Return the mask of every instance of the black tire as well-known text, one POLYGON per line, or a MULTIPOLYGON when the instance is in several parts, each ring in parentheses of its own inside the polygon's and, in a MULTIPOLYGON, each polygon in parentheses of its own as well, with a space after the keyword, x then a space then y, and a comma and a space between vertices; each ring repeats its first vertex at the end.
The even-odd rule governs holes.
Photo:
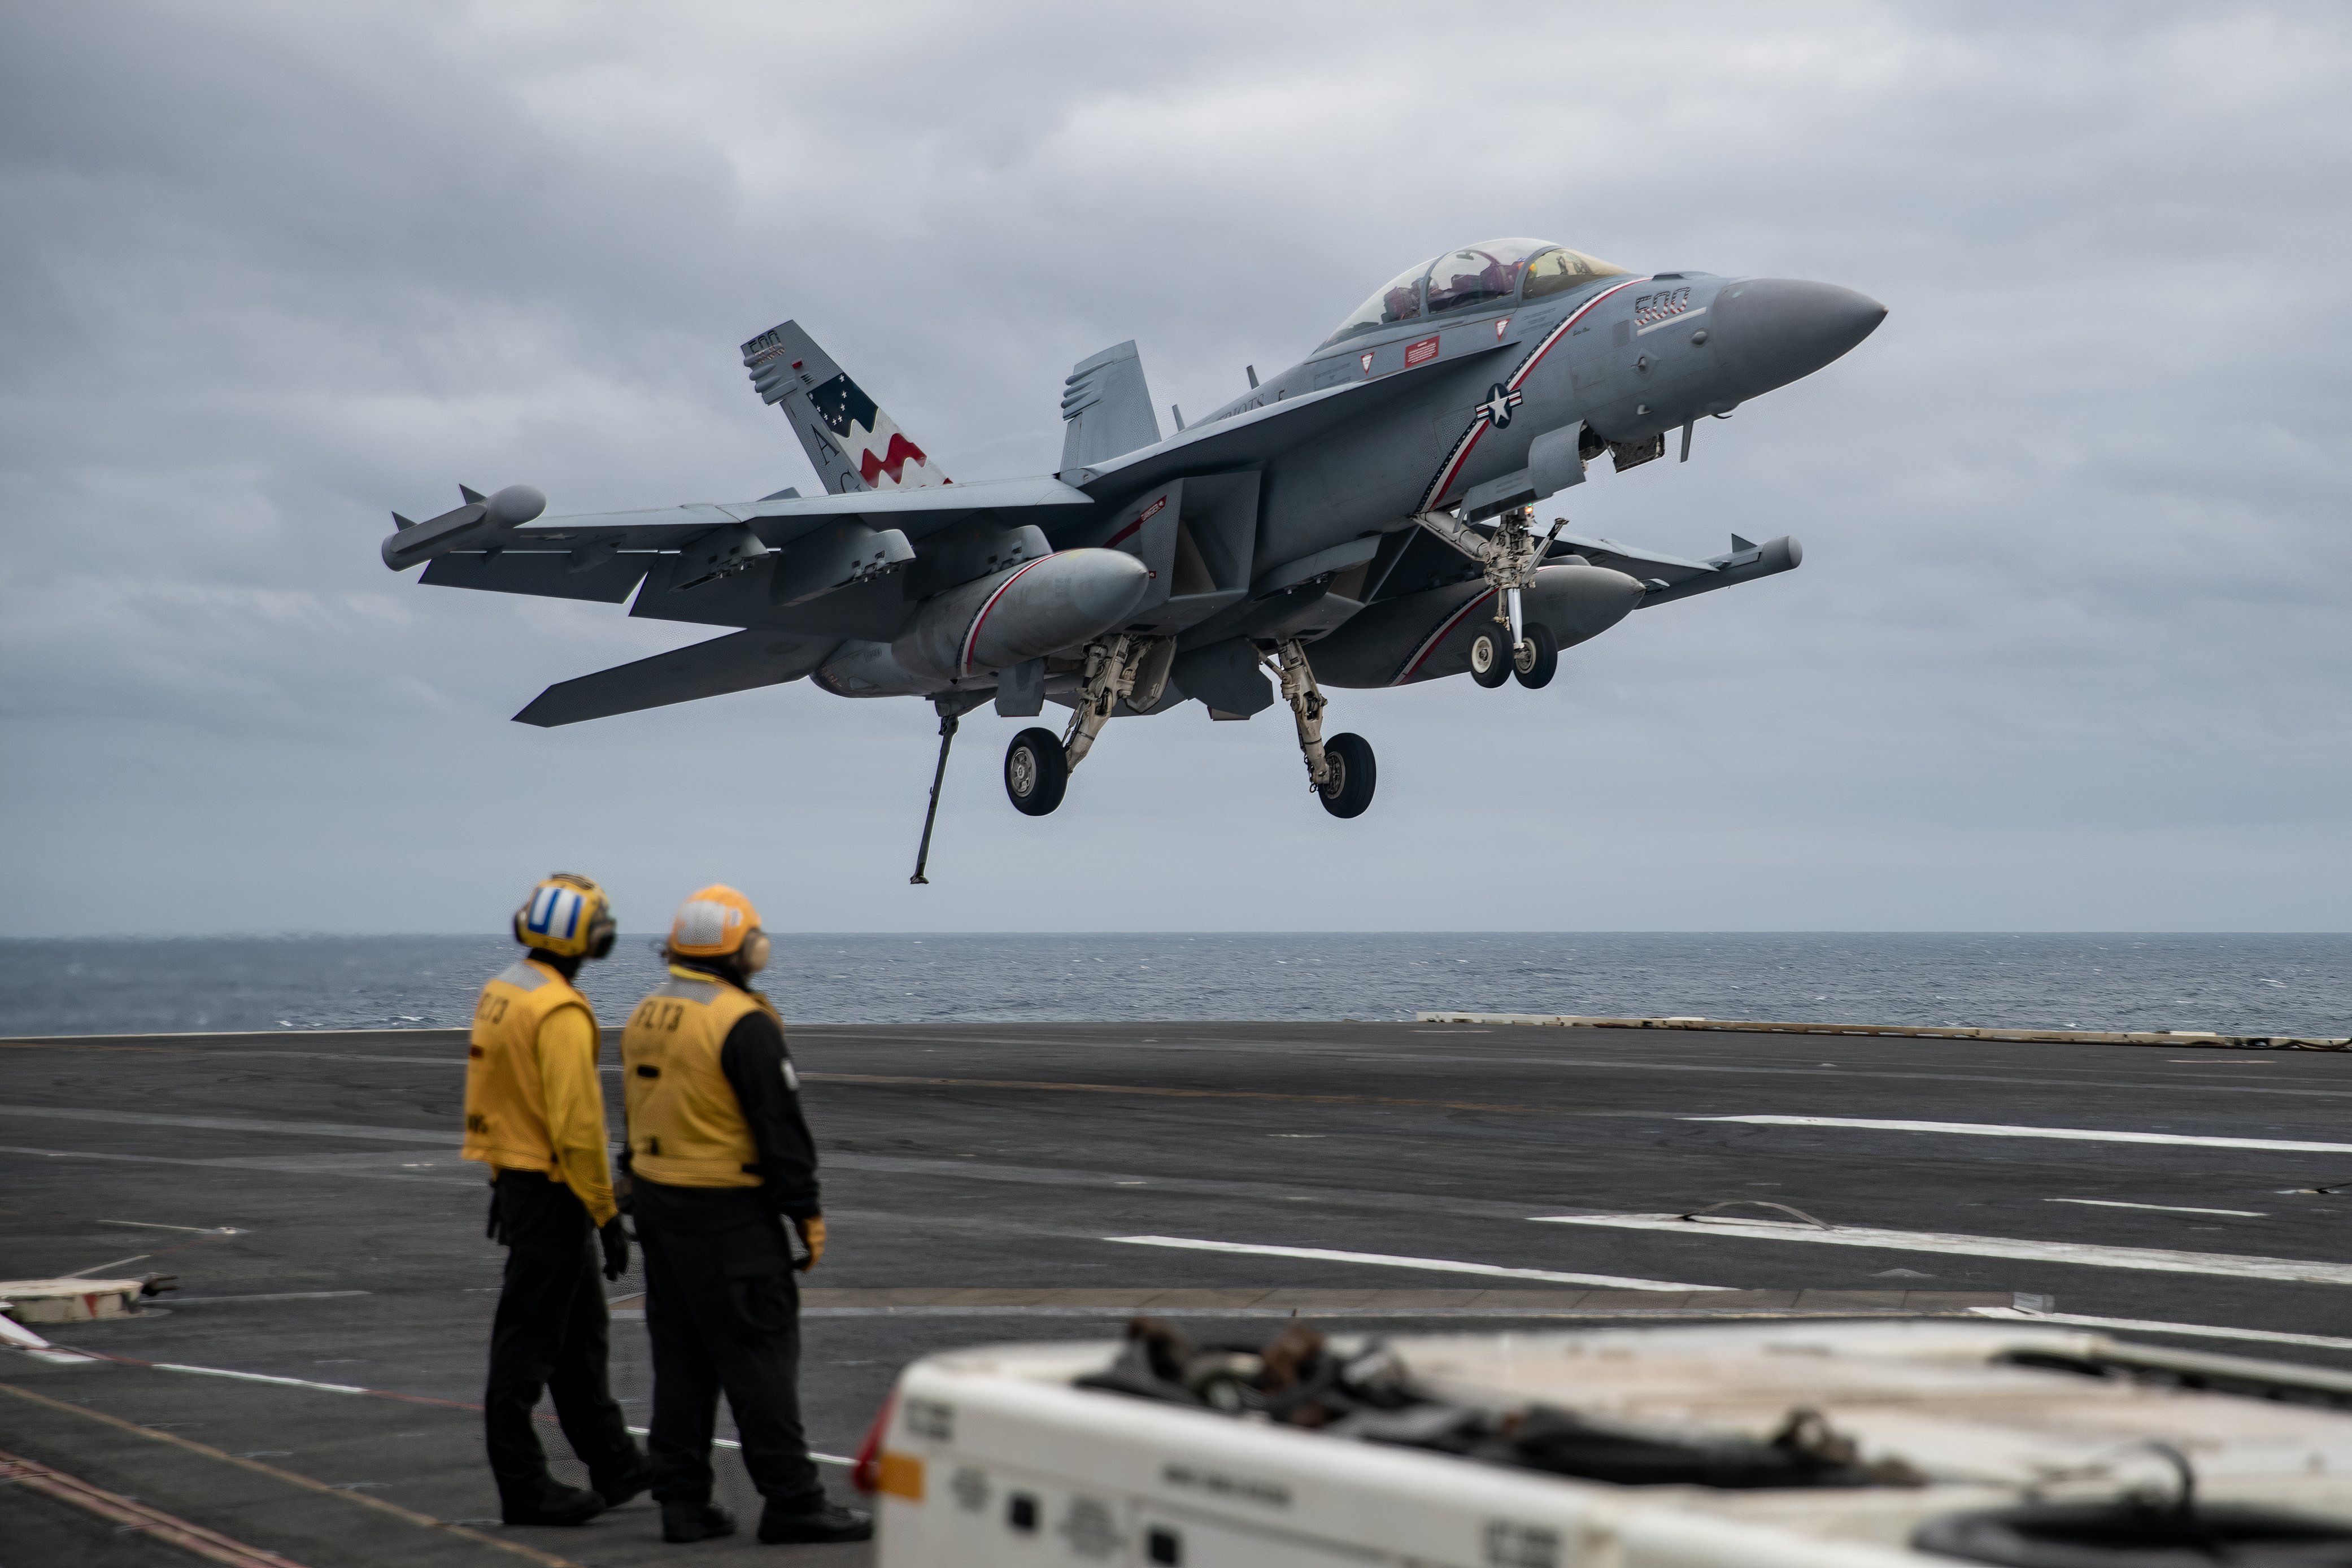
POLYGON ((1066 754, 1058 737, 1045 728, 1032 727, 1018 733, 1007 748, 1003 768, 1005 789, 1013 806, 1026 816, 1040 816, 1055 811, 1065 797, 1069 772, 1066 754))
POLYGON ((1548 685, 1556 675, 1559 659, 1559 647, 1556 638, 1542 623, 1529 623, 1526 628, 1526 640, 1518 650, 1514 662, 1514 673, 1521 686, 1538 690, 1548 685))
POLYGON ((1326 758, 1331 773, 1327 784, 1318 786, 1318 795, 1327 811, 1336 817, 1351 818, 1361 815, 1370 804, 1376 787, 1377 771, 1373 750, 1368 742, 1359 735, 1349 732, 1333 736, 1325 742, 1326 758))
POLYGON ((1507 630, 1496 625, 1487 624, 1473 634, 1469 651, 1472 678, 1481 686, 1489 689, 1497 688, 1510 679, 1513 672, 1513 656, 1507 630))

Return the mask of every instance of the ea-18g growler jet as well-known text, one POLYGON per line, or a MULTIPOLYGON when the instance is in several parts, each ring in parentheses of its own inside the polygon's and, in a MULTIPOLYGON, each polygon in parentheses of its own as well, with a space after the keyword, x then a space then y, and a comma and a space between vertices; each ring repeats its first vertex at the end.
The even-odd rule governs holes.
POLYGON ((1016 809, 1049 814, 1108 721, 1201 703, 1215 720, 1244 720, 1281 700, 1289 707, 1310 784, 1328 812, 1352 818, 1373 798, 1374 752, 1358 734, 1324 734, 1325 688, 1383 688, 1468 673, 1482 687, 1550 682, 1560 653, 1645 608, 1795 568, 1802 552, 1790 537, 1688 559, 1537 525, 1531 507, 1576 483, 1604 452, 1620 471, 1659 458, 1673 430, 1687 461, 1695 424, 1827 365, 1874 331, 1885 309, 1854 290, 1819 283, 1675 271, 1641 275, 1549 242, 1505 238, 1451 251, 1405 270, 1365 301, 1303 361, 1209 415, 1163 436, 1132 341, 1087 357, 1066 381, 1063 460, 1053 475, 955 483, 795 321, 742 345, 752 383, 791 422, 827 493, 545 519, 541 492, 518 484, 419 524, 399 516, 381 552, 394 571, 424 563, 425 584, 632 605, 631 615, 734 628, 726 636, 550 687, 515 718, 554 726, 805 678, 836 696, 928 698, 940 719, 940 781, 959 716, 991 700, 1001 716, 1036 717, 1049 701, 1073 710, 1061 732, 1027 727, 1007 747, 1003 778, 1016 809))

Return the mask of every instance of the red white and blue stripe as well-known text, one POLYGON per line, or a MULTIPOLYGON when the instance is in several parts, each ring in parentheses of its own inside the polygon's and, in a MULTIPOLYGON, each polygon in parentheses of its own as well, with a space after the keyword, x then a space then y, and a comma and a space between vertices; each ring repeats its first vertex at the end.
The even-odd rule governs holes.
MULTIPOLYGON (((1416 510, 1424 512, 1436 509, 1454 485, 1475 446, 1495 419, 1496 402, 1491 399, 1480 406, 1463 435, 1457 439, 1423 495, 1416 510)), ((1646 278, 1631 278, 1593 296, 1561 321, 1533 348, 1501 385, 1507 399, 1515 403, 1525 382, 1549 350, 1574 328, 1578 322, 1601 302, 1622 289, 1650 280, 1646 278)))
POLYGON ((1032 561, 1019 568, 992 592, 981 605, 962 640, 958 664, 958 679, 970 675, 977 642, 986 619, 1010 587, 1029 571, 1054 556, 1050 554, 1032 561))

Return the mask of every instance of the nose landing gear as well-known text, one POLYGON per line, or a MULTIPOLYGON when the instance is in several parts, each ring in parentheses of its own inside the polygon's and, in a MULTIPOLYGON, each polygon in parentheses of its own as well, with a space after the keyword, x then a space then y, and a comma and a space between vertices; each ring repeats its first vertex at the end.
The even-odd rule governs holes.
POLYGON ((1507 633, 1500 626, 1481 627, 1474 637, 1470 648, 1470 670, 1474 679, 1479 686, 1490 689, 1498 688, 1511 678, 1515 657, 1507 633))
POLYGON ((1479 686, 1497 688, 1515 675, 1523 686, 1538 689, 1549 683, 1557 670, 1558 642, 1548 627, 1525 621, 1522 604, 1523 590, 1530 585, 1566 521, 1560 518, 1540 541, 1532 534, 1532 509, 1519 508, 1501 514, 1492 537, 1483 535, 1451 513, 1419 513, 1414 521, 1477 564, 1496 598, 1492 626, 1480 626, 1470 647, 1471 674, 1479 686))
POLYGON ((1538 689, 1548 685, 1557 672, 1559 650, 1556 637, 1548 626, 1538 622, 1527 625, 1524 637, 1512 657, 1512 672, 1522 686, 1531 689, 1538 689))

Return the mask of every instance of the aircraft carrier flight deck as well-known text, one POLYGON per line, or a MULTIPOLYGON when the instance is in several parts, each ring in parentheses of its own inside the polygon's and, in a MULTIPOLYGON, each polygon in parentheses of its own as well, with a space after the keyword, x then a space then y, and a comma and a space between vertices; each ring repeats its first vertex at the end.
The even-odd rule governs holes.
MULTIPOLYGON (((793 1027, 790 1036, 822 1153, 832 1247, 804 1286, 803 1403, 819 1451, 853 1454, 901 1365, 924 1352, 992 1341, 1111 1337, 1139 1310, 1213 1333, 1273 1331, 1293 1314, 1340 1331, 1489 1329, 1748 1316, 2030 1315, 2198 1350, 2352 1369, 2352 1053, 1444 1025, 1181 1024, 793 1027)), ((750 1538, 668 1549, 645 1498, 573 1531, 500 1527, 476 1411, 502 1253, 484 1237, 484 1174, 456 1156, 466 1047, 454 1030, 49 1039, 0 1043, 0 1219, 10 1278, 175 1276, 177 1286, 130 1318, 36 1325, 62 1353, 0 1352, 0 1450, 226 1540, 311 1568, 389 1561, 461 1564, 775 1562, 750 1538)), ((149 1526, 115 1523, 24 1485, 0 1487, 9 1563, 186 1561, 149 1526)), ((652 1392, 635 1273, 613 1286, 614 1389, 640 1426, 652 1392)), ((721 1503, 757 1512, 738 1461, 720 1454, 721 1503)), ((866 1563, 859 1546, 792 1549, 794 1562, 866 1563)), ((615 1127, 620 1092, 608 1029, 605 1085, 615 1127)), ((580 1479, 550 1421, 559 1473, 580 1479)))

